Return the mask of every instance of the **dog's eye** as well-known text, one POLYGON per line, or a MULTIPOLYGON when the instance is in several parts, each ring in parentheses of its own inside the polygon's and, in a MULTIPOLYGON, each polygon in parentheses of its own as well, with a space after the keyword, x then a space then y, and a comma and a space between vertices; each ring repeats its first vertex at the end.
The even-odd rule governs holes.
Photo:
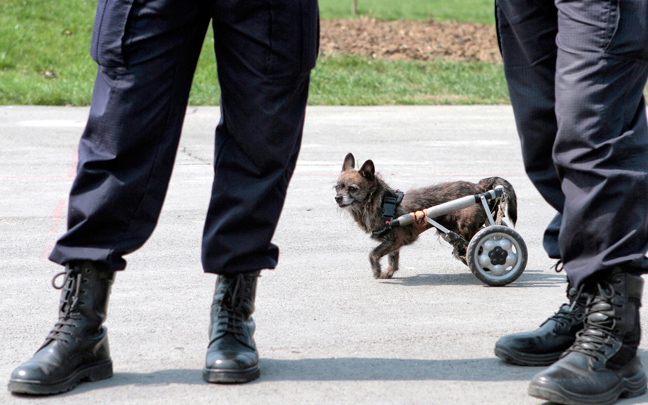
POLYGON ((337 185, 334 186, 335 191, 339 191, 342 187, 343 186, 337 185))
POLYGON ((355 192, 359 190, 359 188, 355 186, 349 186, 348 189, 349 192, 355 192))

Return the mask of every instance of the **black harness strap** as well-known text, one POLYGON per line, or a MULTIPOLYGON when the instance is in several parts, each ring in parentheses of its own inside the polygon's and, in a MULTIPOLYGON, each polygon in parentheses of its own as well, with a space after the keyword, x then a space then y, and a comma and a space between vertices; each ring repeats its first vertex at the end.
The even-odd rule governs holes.
POLYGON ((396 209, 401 202, 403 198, 405 193, 399 190, 393 192, 390 190, 385 190, 383 197, 382 205, 383 211, 383 217, 384 225, 381 230, 372 232, 375 236, 381 236, 388 232, 391 229, 388 225, 394 217, 396 213, 396 209))

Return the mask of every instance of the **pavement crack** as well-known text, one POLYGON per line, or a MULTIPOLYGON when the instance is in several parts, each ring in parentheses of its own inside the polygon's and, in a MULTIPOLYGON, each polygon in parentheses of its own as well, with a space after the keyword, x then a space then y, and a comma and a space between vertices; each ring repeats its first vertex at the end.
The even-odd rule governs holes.
POLYGON ((195 160, 208 165, 210 165, 213 163, 209 160, 201 157, 193 153, 185 147, 180 148, 180 152, 195 160))

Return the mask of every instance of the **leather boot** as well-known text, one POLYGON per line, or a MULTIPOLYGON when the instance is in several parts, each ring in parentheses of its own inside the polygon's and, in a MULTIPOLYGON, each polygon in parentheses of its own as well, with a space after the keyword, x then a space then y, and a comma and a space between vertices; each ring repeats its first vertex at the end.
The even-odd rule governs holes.
POLYGON ((259 377, 260 373, 258 364, 259 358, 253 337, 255 325, 251 315, 253 313, 257 279, 259 271, 248 273, 242 273, 235 275, 220 275, 217 280, 215 293, 211 310, 211 318, 209 330, 210 341, 207 352, 203 378, 206 382, 215 383, 242 383, 251 381, 259 377))
POLYGON ((647 379, 636 350, 641 338, 639 311, 643 289, 643 278, 618 267, 606 275, 585 281, 583 288, 589 293, 586 305, 584 329, 578 333, 575 343, 564 353, 560 360, 544 371, 535 376, 529 385, 529 395, 562 404, 613 404, 620 396, 633 397, 641 395, 646 392, 647 379))
POLYGON ((508 363, 525 366, 549 366, 558 360, 563 352, 573 344, 576 338, 576 333, 583 328, 583 324, 585 309, 586 295, 582 294, 577 298, 577 291, 568 284, 567 289, 567 296, 570 304, 563 304, 555 314, 549 318, 535 331, 512 334, 500 338, 495 347, 495 355, 508 363))
POLYGON ((41 347, 32 358, 14 370, 9 381, 8 390, 16 394, 31 394, 42 395, 62 393, 71 390, 82 381, 94 381, 112 377, 112 361, 110 357, 106 328, 102 326, 105 317, 111 286, 114 280, 114 272, 100 271, 90 262, 80 264, 67 265, 65 271, 55 276, 52 282, 55 288, 62 290, 59 308, 59 319, 41 347), (65 278, 61 286, 56 286, 56 280, 63 274, 65 278))

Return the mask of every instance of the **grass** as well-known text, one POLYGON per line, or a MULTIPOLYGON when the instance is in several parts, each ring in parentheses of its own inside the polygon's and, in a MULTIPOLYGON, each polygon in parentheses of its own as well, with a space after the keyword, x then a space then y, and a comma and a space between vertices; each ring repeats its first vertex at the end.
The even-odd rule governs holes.
MULTIPOLYGON (((0 0, 0 105, 88 105, 97 68, 89 56, 89 46, 97 0, 0 0)), ((339 55, 321 58, 313 72, 310 99, 310 105, 377 105, 400 104, 493 104, 508 103, 508 98, 501 66, 484 63, 397 61, 379 61, 339 55)), ((359 12, 380 19, 426 19, 485 22, 492 23, 492 0, 443 1, 439 0, 358 0, 359 12)), ((218 105, 220 94, 215 78, 215 62, 213 54, 213 38, 210 32, 205 41, 194 81, 190 101, 191 105, 218 105)), ((352 0, 320 0, 321 18, 351 18, 352 0)))
POLYGON ((53 105, 70 104, 79 105, 88 103, 94 77, 96 73, 96 67, 89 57, 89 43, 92 32, 92 16, 97 2, 77 0, 73 1, 51 1, 1 0, 0 5, 0 104, 38 104, 53 105))
MULTIPOLYGON (((397 1, 391 0, 358 0, 358 14, 375 18, 381 20, 425 20, 471 22, 494 24, 494 0, 401 0, 397 1)), ((353 18, 352 11, 352 0, 320 0, 320 10, 322 19, 345 18, 353 18)))
POLYGON ((313 71, 310 98, 310 105, 411 105, 434 104, 506 104, 509 99, 501 66, 487 63, 464 63, 439 61, 423 62, 416 62, 373 60, 369 61, 355 57, 320 58, 317 68, 313 71), (334 93, 327 90, 334 88, 334 93))

